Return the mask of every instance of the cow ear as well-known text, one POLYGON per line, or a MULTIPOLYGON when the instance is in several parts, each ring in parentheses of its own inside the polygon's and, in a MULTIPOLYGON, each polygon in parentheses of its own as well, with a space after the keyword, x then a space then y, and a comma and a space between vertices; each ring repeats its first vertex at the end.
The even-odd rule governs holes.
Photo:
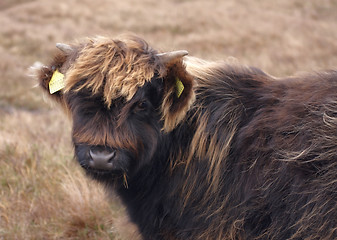
POLYGON ((38 73, 38 78, 40 87, 55 101, 63 103, 63 89, 65 86, 65 69, 66 71, 65 63, 69 61, 69 57, 72 53, 72 48, 68 45, 62 44, 58 44, 55 46, 62 51, 55 55, 54 59, 49 65, 40 67, 38 73))
POLYGON ((194 79, 186 70, 182 57, 181 57, 167 63, 166 64, 167 70, 166 74, 163 80, 164 84, 164 93, 162 105, 161 107, 164 124, 163 130, 166 132, 173 130, 184 118, 195 98, 193 87, 194 79))

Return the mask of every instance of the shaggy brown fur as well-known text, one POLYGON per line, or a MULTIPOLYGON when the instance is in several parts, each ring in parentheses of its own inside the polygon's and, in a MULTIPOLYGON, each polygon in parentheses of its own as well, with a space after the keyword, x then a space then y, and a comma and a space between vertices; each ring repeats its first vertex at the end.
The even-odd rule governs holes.
POLYGON ((118 39, 96 38, 73 46, 74 52, 67 56, 59 54, 51 65, 41 69, 40 82, 42 87, 48 91, 48 83, 54 70, 58 69, 65 74, 66 88, 52 96, 71 113, 73 120, 73 137, 76 158, 89 175, 117 192, 126 205, 132 220, 137 223, 145 239, 210 239, 337 239, 337 95, 337 71, 331 71, 298 77, 276 79, 255 68, 224 62, 210 62, 188 57, 165 64, 143 40, 135 37, 122 37, 118 39), (116 153, 112 159, 113 169, 97 169, 90 165, 92 161, 91 151, 116 153), (176 93, 176 78, 183 82, 185 89, 179 98, 176 93))
POLYGON ((122 97, 129 101, 133 97, 137 90, 145 84, 145 82, 150 81, 156 72, 161 76, 165 73, 164 67, 156 57, 156 52, 148 47, 148 45, 141 39, 133 37, 121 37, 115 40, 103 37, 99 37, 94 39, 90 39, 80 51, 79 56, 76 61, 67 72, 66 88, 65 89, 66 92, 74 88, 78 91, 84 88, 89 88, 94 95, 103 89, 103 93, 104 99, 108 107, 110 107, 112 100, 122 97), (82 81, 89 78, 92 81, 82 81))

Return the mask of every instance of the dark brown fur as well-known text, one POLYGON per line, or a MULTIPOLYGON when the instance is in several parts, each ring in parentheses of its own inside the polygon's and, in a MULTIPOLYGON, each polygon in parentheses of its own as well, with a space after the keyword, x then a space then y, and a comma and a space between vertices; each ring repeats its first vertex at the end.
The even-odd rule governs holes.
POLYGON ((154 51, 142 40, 135 37, 123 37, 117 40, 102 38, 89 40, 73 47, 77 50, 70 56, 59 55, 51 65, 41 69, 40 83, 45 90, 54 69, 58 68, 66 75, 66 88, 53 96, 69 111, 73 119, 73 137, 76 158, 89 175, 117 192, 126 205, 132 220, 136 223, 145 239, 336 239, 337 232, 337 71, 331 71, 290 78, 276 79, 255 68, 223 62, 209 62, 189 57, 166 64, 162 63, 154 51), (115 170, 108 172, 92 169, 88 164, 88 151, 97 147, 113 149, 117 152, 114 160, 115 170), (175 87, 176 78, 180 79, 185 86, 182 96, 177 98, 175 87))

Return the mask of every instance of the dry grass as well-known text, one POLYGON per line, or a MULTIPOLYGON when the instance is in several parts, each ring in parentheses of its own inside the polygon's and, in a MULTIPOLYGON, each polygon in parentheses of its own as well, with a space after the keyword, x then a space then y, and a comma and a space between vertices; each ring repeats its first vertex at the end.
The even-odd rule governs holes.
POLYGON ((162 50, 187 49, 192 55, 210 59, 224 59, 230 56, 237 58, 241 63, 257 66, 274 75, 279 76, 294 74, 300 71, 311 71, 337 67, 337 3, 333 0, 277 0, 273 1, 263 0, 255 1, 243 0, 213 1, 205 0, 146 0, 142 1, 134 0, 99 0, 95 1, 83 0, 1 0, 0 5, 0 198, 0 239, 135 239, 134 227, 126 222, 123 208, 118 201, 107 201, 103 190, 97 184, 86 179, 78 165, 73 161, 70 137, 70 124, 63 114, 46 104, 40 91, 32 78, 27 77, 27 68, 36 61, 47 62, 55 49, 55 42, 68 42, 80 37, 99 35, 115 35, 125 32, 134 32, 148 40, 155 47, 162 50))

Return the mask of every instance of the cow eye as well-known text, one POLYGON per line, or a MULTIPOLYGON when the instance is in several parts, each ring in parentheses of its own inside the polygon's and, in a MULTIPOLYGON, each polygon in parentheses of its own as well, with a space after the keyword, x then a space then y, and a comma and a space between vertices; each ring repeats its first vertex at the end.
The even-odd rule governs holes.
POLYGON ((148 107, 148 102, 146 101, 141 101, 137 103, 136 110, 141 111, 146 110, 148 107))

